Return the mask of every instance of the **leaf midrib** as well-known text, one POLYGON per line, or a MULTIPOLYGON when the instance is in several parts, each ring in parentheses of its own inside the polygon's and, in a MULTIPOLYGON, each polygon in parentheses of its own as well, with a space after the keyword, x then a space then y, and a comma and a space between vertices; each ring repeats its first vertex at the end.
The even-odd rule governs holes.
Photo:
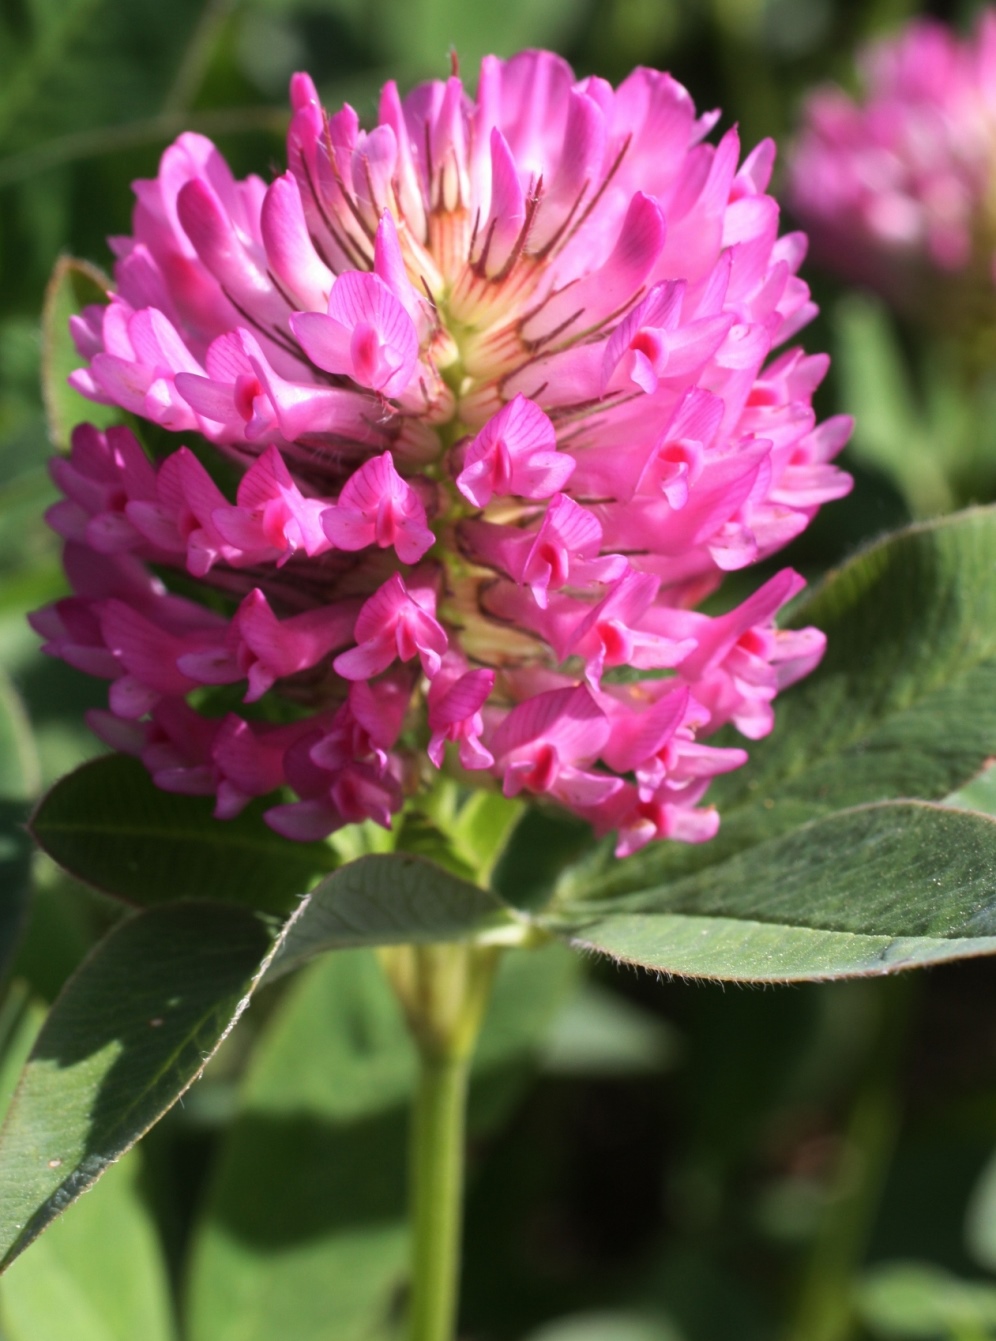
POLYGON ((744 859, 744 855, 764 846, 774 846, 832 819, 872 812, 917 810, 926 813, 939 812, 945 818, 960 814, 981 821, 996 833, 996 817, 973 810, 950 810, 919 798, 896 798, 852 806, 816 816, 789 831, 767 836, 755 843, 748 844, 720 860, 680 877, 669 886, 664 882, 603 899, 561 904, 545 924, 554 931, 562 918, 569 918, 572 909, 584 912, 586 925, 620 915, 655 917, 667 916, 722 920, 738 925, 751 923, 804 932, 810 930, 829 934, 878 936, 889 939, 923 939, 942 943, 960 939, 996 941, 996 937, 951 936, 938 933, 855 932, 851 930, 802 922, 790 922, 774 917, 769 919, 752 910, 751 915, 742 917, 730 912, 665 908, 649 909, 632 906, 642 899, 667 899, 681 902, 682 886, 714 876, 725 867, 744 859))
MULTIPOLYGON (((135 1145, 151 1128, 162 1114, 181 1098, 202 1075, 209 1062, 242 1015, 262 974, 259 966, 245 978, 239 997, 231 1010, 221 1011, 221 1003, 217 1002, 203 1010, 183 1033, 169 1054, 137 1096, 123 1108, 116 1111, 114 1121, 106 1127, 103 1146, 110 1144, 116 1153, 108 1158, 97 1178, 102 1177, 107 1168, 135 1145), (164 1107, 157 1103, 158 1113, 121 1147, 119 1136, 129 1118, 176 1064, 181 1052, 195 1040, 211 1019, 220 1015, 228 1015, 227 1022, 207 1051, 198 1048, 200 1063, 164 1107)), ((25 1249, 62 1211, 58 1209, 51 1214, 53 1200, 79 1172, 82 1161, 87 1157, 85 1153, 76 1160, 74 1167, 30 1217, 22 1230, 10 1245, 0 1262, 1 1270, 25 1249)), ((5 1129, 11 1123, 22 1094, 20 1084, 12 1099, 3 1125, 5 1129)), ((98 1179, 91 1179, 83 1190, 87 1190, 98 1179)), ((272 951, 272 945, 263 960, 264 966, 272 951)), ((105 1071, 99 1083, 103 1084, 107 1075, 105 1071)))
MULTIPOLYGON (((203 829, 191 831, 180 828, 156 829, 112 821, 94 822, 45 820, 41 825, 32 821, 29 827, 33 834, 75 834, 82 833, 104 837, 137 837, 153 841, 178 840, 228 852, 235 847, 251 853, 287 852, 287 840, 259 841, 247 835, 233 834, 229 830, 222 841, 206 833, 203 829)), ((327 869, 330 873, 338 869, 334 854, 330 850, 327 869)), ((216 821, 220 826, 225 821, 216 821)))

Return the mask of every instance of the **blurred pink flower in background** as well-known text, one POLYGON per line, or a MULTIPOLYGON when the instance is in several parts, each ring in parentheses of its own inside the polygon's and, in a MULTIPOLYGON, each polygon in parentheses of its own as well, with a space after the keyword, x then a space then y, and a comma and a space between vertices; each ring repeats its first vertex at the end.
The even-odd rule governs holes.
POLYGON ((152 462, 128 428, 77 428, 70 456, 52 467, 65 499, 51 510, 74 593, 33 617, 50 653, 110 682, 109 708, 90 719, 107 744, 140 756, 161 788, 216 796, 218 816, 233 816, 253 797, 289 789, 265 816, 279 833, 306 840, 367 817, 384 825, 436 766, 498 781, 507 796, 548 797, 617 838, 621 856, 658 837, 700 841, 715 833, 719 816, 699 804, 713 776, 743 764, 745 751, 702 743, 727 722, 753 740, 772 729, 774 696, 817 664, 825 642, 818 630, 778 631, 774 617, 804 583, 786 568, 726 615, 693 610, 730 572, 767 558, 803 530, 821 503, 847 493, 851 480, 830 463, 850 433, 845 417, 817 425, 810 401, 828 362, 793 347, 768 360, 815 312, 797 270, 806 249, 802 235, 778 236, 778 206, 766 192, 775 149, 765 141, 742 162, 735 130, 707 145, 717 115, 697 116, 688 93, 667 74, 638 69, 616 91, 597 77, 579 81, 557 55, 529 51, 507 61, 485 58, 475 100, 456 77, 420 86, 404 99, 388 83, 369 133, 349 106, 327 117, 307 76, 294 76, 287 174, 237 181, 211 142, 187 133, 165 152, 157 179, 137 183, 132 237, 114 239, 116 292, 72 323, 86 366, 72 378, 81 392, 179 434, 184 445, 152 462))
POLYGON ((982 11, 973 34, 963 39, 936 20, 916 19, 895 35, 872 44, 858 58, 863 94, 857 101, 838 87, 824 86, 810 95, 804 107, 802 128, 789 161, 788 200, 809 231, 817 257, 845 275, 883 291, 894 303, 925 313, 938 300, 953 313, 964 301, 969 288, 952 286, 951 275, 970 271, 970 285, 981 281, 985 296, 996 275, 996 9, 982 11), (942 272, 944 281, 932 282, 931 271, 942 272))

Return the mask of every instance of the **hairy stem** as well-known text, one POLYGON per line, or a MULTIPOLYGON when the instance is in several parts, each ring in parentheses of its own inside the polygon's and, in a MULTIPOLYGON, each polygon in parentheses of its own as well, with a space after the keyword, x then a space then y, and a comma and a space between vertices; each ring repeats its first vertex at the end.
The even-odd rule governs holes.
POLYGON ((413 1245, 410 1341, 450 1341, 455 1332, 460 1260, 466 1099, 470 1059, 463 1057, 430 1057, 423 1053, 413 1116, 410 1173, 411 1221, 413 1245))
POLYGON ((458 1305, 465 1150, 466 1103, 472 1054, 488 999, 498 952, 494 949, 462 944, 388 947, 380 951, 381 963, 401 1003, 419 1054, 419 1075, 411 1129, 409 1214, 412 1236, 412 1288, 408 1341, 454 1341, 458 1305))

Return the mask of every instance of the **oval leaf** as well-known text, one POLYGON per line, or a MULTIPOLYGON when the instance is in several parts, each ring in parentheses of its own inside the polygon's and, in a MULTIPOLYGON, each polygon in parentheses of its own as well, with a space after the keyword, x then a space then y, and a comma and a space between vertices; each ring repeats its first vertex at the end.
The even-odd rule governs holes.
POLYGON ((318 875, 334 868, 338 860, 330 847, 317 843, 294 843, 273 832, 261 821, 261 802, 229 821, 214 819, 210 798, 177 795, 157 789, 138 760, 113 754, 89 762, 57 783, 41 802, 29 825, 31 832, 44 851, 73 876, 116 897, 144 906, 179 899, 232 900, 266 912, 287 912, 318 875))
POLYGON ((860 1319, 878 1336, 933 1341, 941 1337, 988 1337, 996 1325, 996 1288, 988 1281, 962 1280, 930 1262, 900 1261, 883 1262, 865 1273, 856 1290, 855 1301, 860 1319))
POLYGON ((242 1010, 271 940, 257 915, 233 905, 182 903, 148 910, 118 925, 78 969, 57 999, 29 1057, 0 1134, 0 1268, 6 1267, 73 1201, 150 1128, 197 1077, 242 1010))
POLYGON ((41 781, 39 760, 27 714, 21 700, 7 676, 0 670, 0 797, 25 800, 37 794, 41 781))
POLYGON ((406 853, 366 855, 336 870, 320 882, 285 925, 268 972, 270 979, 325 951, 350 947, 416 943, 436 943, 484 936, 519 939, 526 926, 497 896, 461 879, 429 861, 406 853))
POLYGON ((4 893, 0 905, 0 973, 6 970, 20 936, 26 914, 31 881, 31 846, 25 827, 29 800, 38 790, 40 779, 40 769, 29 721, 18 696, 7 678, 0 671, 0 889, 4 893))
POLYGON ((996 1157, 990 1156, 978 1177, 970 1198, 965 1217, 965 1239, 967 1248, 975 1261, 991 1273, 996 1267, 996 1157))
POLYGON ((642 1315, 637 1313, 593 1312, 574 1315, 546 1324, 538 1331, 530 1333, 526 1341, 681 1341, 680 1335, 666 1319, 642 1315))
POLYGON ((97 1189, 78 1203, 10 1270, 0 1286, 5 1341, 65 1341, 67 1318, 72 1320, 72 1341, 173 1341, 175 1336, 167 1271, 153 1218, 141 1195, 139 1151, 133 1151, 107 1172, 97 1189))
POLYGON ((579 948, 595 950, 622 961, 685 976, 740 981, 793 981, 886 973, 923 964, 996 952, 996 819, 924 803, 889 802, 850 810, 813 822, 673 883, 654 886, 609 902, 565 908, 548 924, 579 948))
POLYGON ((415 1073, 414 1058, 401 1014, 373 957, 346 953, 318 963, 292 986, 258 1043, 242 1094, 243 1110, 225 1144, 208 1204, 207 1219, 195 1243, 189 1293, 188 1331, 192 1341, 258 1341, 278 1336, 287 1341, 334 1336, 339 1341, 377 1337, 406 1266, 405 1179, 407 1104, 415 1073))
POLYGON ((765 740, 751 744, 749 765, 715 782, 708 793, 723 817, 719 836, 703 845, 653 844, 621 863, 605 859, 567 877, 564 894, 608 897, 682 877, 820 816, 860 804, 901 797, 940 800, 975 776, 996 751, 996 508, 989 506, 913 527, 872 545, 833 574, 793 613, 792 626, 815 625, 828 635, 825 660, 812 675, 778 700, 776 729, 765 740))
POLYGON ((59 449, 68 449, 72 427, 84 420, 103 427, 120 419, 122 414, 116 407, 99 404, 82 396, 67 383, 68 376, 87 362, 77 352, 69 331, 69 319, 88 305, 107 302, 111 281, 98 268, 87 262, 61 255, 56 262, 45 293, 42 317, 42 390, 50 442, 59 449))

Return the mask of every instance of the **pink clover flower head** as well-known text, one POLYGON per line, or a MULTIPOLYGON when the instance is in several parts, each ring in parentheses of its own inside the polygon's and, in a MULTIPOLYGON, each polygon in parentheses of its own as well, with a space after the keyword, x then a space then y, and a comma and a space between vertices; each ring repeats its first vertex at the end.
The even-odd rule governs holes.
POLYGON ((990 290, 996 277, 996 218, 993 188, 996 134, 996 8, 983 9, 973 32, 963 38, 936 19, 916 18, 895 34, 866 47, 857 59, 864 93, 855 100, 837 86, 821 86, 810 95, 789 164, 788 191, 790 203, 809 231, 818 257, 847 276, 883 291, 890 300, 923 316, 950 318, 957 306, 990 290), (952 276, 965 275, 967 284, 952 285, 952 276))
POLYGON ((786 568, 728 614, 710 617, 694 608, 729 572, 774 554, 851 481, 831 463, 850 431, 842 417, 817 425, 811 403, 827 361, 785 344, 815 311, 797 271, 806 247, 800 235, 778 236, 778 208, 766 191, 774 150, 767 142, 742 162, 735 130, 708 142, 716 116, 698 116, 686 91, 665 73, 638 69, 617 90, 595 77, 579 81, 557 55, 536 51, 483 62, 475 97, 454 76, 401 95, 389 83, 369 131, 348 106, 327 115, 306 75, 293 77, 287 171, 270 181, 236 179, 209 140, 185 134, 164 153, 157 178, 137 183, 132 236, 114 239, 116 291, 72 320, 84 366, 72 379, 82 393, 175 433, 177 448, 148 454, 131 429, 80 427, 52 474, 64 494, 49 519, 63 537, 72 594, 32 617, 48 652, 109 681, 109 709, 91 715, 92 728, 112 747, 139 757, 163 789, 214 796, 219 818, 268 796, 267 823, 287 837, 306 841, 366 818, 387 826, 430 766, 561 805, 616 839, 621 856, 654 839, 707 840, 720 821, 703 800, 712 777, 742 765, 746 751, 707 743, 728 722, 752 740, 771 730, 776 692, 815 666, 823 647, 817 630, 779 631, 775 618, 802 582, 786 568))

